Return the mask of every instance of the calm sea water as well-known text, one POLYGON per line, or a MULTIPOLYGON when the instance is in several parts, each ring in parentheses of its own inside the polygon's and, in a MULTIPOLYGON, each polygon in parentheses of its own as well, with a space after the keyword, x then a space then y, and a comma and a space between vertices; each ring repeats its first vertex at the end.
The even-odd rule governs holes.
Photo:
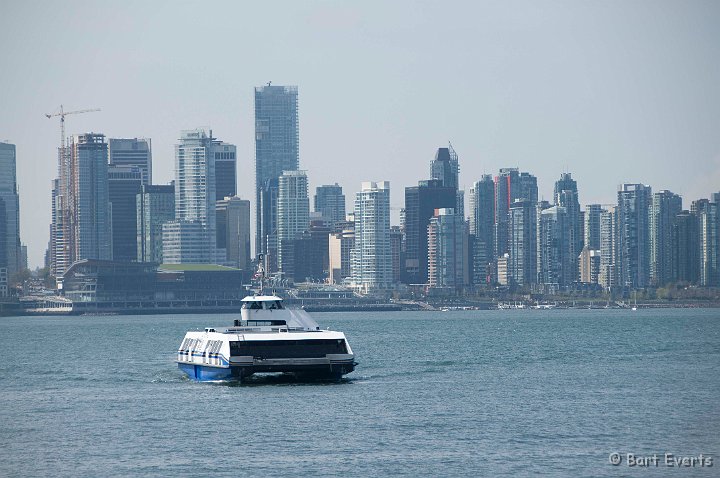
POLYGON ((683 310, 621 311, 589 310, 362 313, 314 314, 321 325, 345 331, 361 365, 340 384, 298 384, 266 379, 245 385, 195 383, 185 379, 174 363, 174 353, 187 329, 231 324, 232 315, 0 318, 0 476, 426 476, 720 476, 720 310, 683 310), (649 455, 669 452, 677 456, 712 455, 715 466, 688 470, 660 466, 648 468, 627 467, 625 454, 649 455), (613 467, 607 457, 613 452, 622 453, 623 463, 613 467))

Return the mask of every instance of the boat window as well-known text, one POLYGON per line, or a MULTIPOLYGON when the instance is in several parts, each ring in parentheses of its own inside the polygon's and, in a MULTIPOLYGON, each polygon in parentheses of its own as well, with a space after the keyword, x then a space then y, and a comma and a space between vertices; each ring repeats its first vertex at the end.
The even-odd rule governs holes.
POLYGON ((244 309, 248 309, 255 310, 262 309, 262 304, 261 302, 253 301, 248 301, 243 303, 242 308, 244 309))
POLYGON ((281 301, 277 300, 279 301, 275 301, 275 305, 277 309, 283 309, 283 307, 281 301))

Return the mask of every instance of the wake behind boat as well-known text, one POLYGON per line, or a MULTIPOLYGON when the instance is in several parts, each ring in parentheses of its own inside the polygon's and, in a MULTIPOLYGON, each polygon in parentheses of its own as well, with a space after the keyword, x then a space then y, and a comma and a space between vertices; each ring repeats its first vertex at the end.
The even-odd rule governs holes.
POLYGON ((242 301, 241 320, 234 320, 234 326, 222 329, 207 328, 203 331, 188 331, 177 352, 177 366, 192 379, 200 381, 233 380, 241 381, 257 373, 280 373, 291 374, 300 379, 318 379, 337 380, 355 369, 354 355, 343 332, 324 330, 303 310, 285 308, 281 298, 272 295, 248 296, 242 301))

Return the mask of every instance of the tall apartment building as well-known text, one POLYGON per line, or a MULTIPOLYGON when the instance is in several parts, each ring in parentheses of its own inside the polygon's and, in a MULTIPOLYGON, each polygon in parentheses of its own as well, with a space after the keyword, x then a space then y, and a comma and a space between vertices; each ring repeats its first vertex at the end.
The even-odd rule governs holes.
POLYGON ((650 284, 656 287, 663 286, 676 280, 678 274, 677 267, 677 258, 673 253, 672 243, 673 227, 676 217, 682 210, 682 198, 678 195, 666 190, 662 190, 653 194, 650 210, 650 284))
POLYGON ((599 276, 601 254, 600 250, 592 250, 585 246, 580 254, 579 262, 580 266, 580 282, 592 284, 597 284, 599 276))
POLYGON ((598 204, 589 204, 585 206, 584 219, 584 245, 591 250, 600 250, 600 219, 604 209, 602 205, 598 204))
MULTIPOLYGON (((255 252, 270 255, 268 259, 271 265, 276 264, 275 252, 277 248, 277 212, 276 207, 278 179, 284 171, 299 170, 299 132, 298 109, 298 91, 296 86, 277 86, 269 85, 255 88, 255 162, 256 184, 256 237, 255 252)), ((274 266, 269 270, 274 271, 274 266)))
POLYGON ((484 271, 488 264, 494 262, 494 208, 495 202, 494 183, 491 175, 483 175, 480 181, 475 182, 470 191, 470 232, 475 238, 473 246, 474 250, 474 259, 475 267, 484 271))
POLYGON ((508 273, 513 283, 521 288, 537 282, 537 239, 536 216, 536 201, 518 200, 511 205, 509 213, 509 256, 508 273))
POLYGON ((617 227, 617 257, 616 266, 618 277, 618 285, 633 288, 643 288, 649 286, 650 272, 650 243, 649 210, 651 202, 652 191, 650 186, 639 184, 623 184, 618 192, 617 227))
POLYGON ((0 142, 0 270, 4 270, 7 279, 20 269, 22 260, 20 236, 19 203, 16 169, 16 148, 14 144, 0 142))
POLYGON ((164 263, 163 254, 162 231, 164 223, 175 220, 175 189, 174 182, 169 185, 142 185, 140 192, 136 196, 137 262, 164 263))
POLYGON ((541 284, 561 286, 565 286, 572 282, 572 276, 569 253, 570 249, 569 244, 570 239, 567 209, 558 205, 542 209, 542 205, 537 207, 537 282, 541 284))
POLYGON ((566 211, 567 247, 567 267, 570 269, 563 272, 565 283, 571 283, 577 280, 579 275, 578 258, 583 246, 583 227, 578 196, 578 190, 576 181, 572 178, 570 173, 563 173, 558 181, 556 181, 554 188, 554 205, 563 207, 566 211))
POLYGON ((618 285, 618 281, 616 264, 617 258, 617 237, 618 233, 617 212, 617 207, 613 206, 608 208, 601 213, 600 224, 600 269, 598 277, 598 281, 606 290, 610 290, 618 285))
POLYGON ((460 290, 469 284, 468 255, 468 229, 463 217, 456 214, 452 208, 442 208, 436 210, 434 216, 430 220, 427 230, 428 236, 428 285, 432 288, 451 288, 460 290))
POLYGON ((676 215, 672 227, 672 249, 673 261, 676 265, 676 281, 695 284, 699 283, 700 272, 700 260, 698 226, 698 219, 696 213, 685 210, 676 215))
POLYGON ((495 246, 495 257, 500 257, 509 251, 509 217, 511 205, 517 200, 523 200, 528 201, 533 204, 537 202, 538 198, 537 180, 535 176, 525 172, 521 172, 516 168, 501 168, 499 174, 495 179, 495 236, 494 240, 495 246))
MULTIPOLYGON (((694 212, 697 218, 698 235, 699 275, 699 285, 704 286, 720 286, 720 204, 704 199, 692 202, 691 212, 694 212)), ((717 196, 713 195, 713 200, 718 200, 717 196)))
POLYGON ((342 187, 336 183, 333 185, 321 185, 316 188, 316 193, 314 197, 314 211, 321 214, 329 223, 333 230, 337 230, 337 225, 341 223, 345 220, 346 214, 345 195, 343 194, 342 187))
POLYGON ((129 262, 137 260, 137 204, 136 197, 141 191, 143 178, 141 170, 135 166, 108 166, 108 192, 111 212, 112 236, 112 256, 114 261, 129 262))
POLYGON ((351 254, 352 286, 361 293, 383 292, 392 288, 392 259, 390 243, 390 186, 388 181, 383 182, 363 182, 361 191, 356 194, 354 210, 355 222, 355 244, 351 254))
POLYGON ((405 261, 403 279, 407 284, 426 284, 428 279, 428 244, 427 227, 436 209, 447 208, 454 208, 456 204, 456 187, 445 187, 439 179, 428 180, 419 181, 418 186, 405 188, 405 261))
POLYGON ((163 229, 163 253, 165 262, 180 260, 193 263, 210 263, 216 261, 216 195, 215 152, 224 150, 227 145, 209 135, 202 129, 182 131, 180 141, 175 148, 176 179, 175 184, 175 222, 187 225, 174 226, 166 224, 163 229), (181 240, 182 244, 172 242, 181 240), (168 254, 171 250, 176 252, 168 254))
POLYGON ((140 170, 142 184, 147 185, 152 184, 152 152, 150 139, 126 138, 109 138, 108 143, 109 165, 117 167, 134 167, 140 170))
POLYGON ((224 265, 245 270, 249 270, 251 266, 250 235, 250 201, 234 196, 225 198, 216 202, 216 237, 216 246, 222 257, 224 265))
POLYGON ((278 243, 278 267, 281 272, 287 273, 287 266, 283 261, 287 258, 283 257, 285 250, 292 246, 291 242, 298 238, 305 231, 309 228, 309 213, 308 180, 305 171, 284 171, 278 179, 277 229, 278 243))

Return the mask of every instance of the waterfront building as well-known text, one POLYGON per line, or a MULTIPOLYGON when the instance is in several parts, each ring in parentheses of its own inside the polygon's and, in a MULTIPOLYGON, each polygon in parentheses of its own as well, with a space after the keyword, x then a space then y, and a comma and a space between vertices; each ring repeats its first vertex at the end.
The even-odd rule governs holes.
POLYGON ((468 257, 468 230, 467 225, 462 216, 457 215, 452 208, 441 208, 436 210, 434 216, 430 220, 427 230, 428 238, 428 287, 433 288, 450 288, 459 291, 469 284, 468 257))
POLYGON ((388 181, 381 182, 363 182, 361 191, 356 194, 354 210, 355 222, 355 244, 351 254, 351 284, 356 291, 364 294, 387 291, 393 287, 392 278, 392 253, 390 245, 390 186, 388 181))
POLYGON ((405 258, 404 249, 404 234, 399 226, 391 226, 390 233, 390 240, 392 268, 392 283, 397 285, 400 281, 401 273, 401 267, 404 263, 405 258))
POLYGON ((511 280, 510 271, 510 261, 509 254, 507 253, 502 256, 497 258, 497 281, 499 285, 506 286, 510 285, 511 280))
POLYGON ((666 190, 653 193, 650 208, 650 284, 656 287, 660 287, 676 280, 677 276, 677 263, 672 251, 672 227, 676 217, 682 210, 682 198, 678 195, 666 190))
POLYGON ((537 209, 537 283, 545 285, 566 286, 573 280, 570 257, 568 217, 567 209, 561 206, 545 207, 546 203, 540 202, 537 209))
POLYGON ((428 279, 428 244, 427 227, 436 209, 447 208, 454 208, 457 201, 456 188, 444 186, 439 179, 419 181, 418 186, 405 188, 405 213, 404 217, 405 227, 405 259, 403 281, 408 284, 426 284, 428 279))
POLYGON ((296 86, 278 86, 269 84, 255 89, 255 158, 256 188, 256 237, 255 252, 265 254, 272 268, 267 270, 271 272, 276 270, 277 232, 277 211, 276 206, 278 179, 284 171, 294 171, 299 169, 299 132, 298 109, 298 90, 296 86))
POLYGON ((21 269, 21 247, 20 236, 19 203, 16 168, 16 145, 0 141, 0 270, 5 270, 6 278, 11 276, 21 269))
POLYGON ((649 213, 652 191, 650 186, 639 184, 623 184, 618 191, 616 268, 618 276, 618 285, 634 289, 648 287, 650 278, 650 240, 649 213))
POLYGON ((486 265, 488 263, 493 262, 494 248, 494 183, 491 175, 483 175, 480 181, 475 182, 470 191, 470 233, 476 237, 475 243, 478 250, 477 255, 481 258, 481 262, 486 265))
POLYGON ((341 230, 341 232, 331 233, 328 240, 329 258, 329 264, 328 268, 329 276, 329 282, 332 284, 341 284, 344 279, 351 276, 351 252, 354 246, 355 236, 355 232, 354 221, 346 221, 337 225, 341 230))
POLYGON ((278 250, 277 255, 278 269, 286 275, 290 275, 289 262, 285 263, 288 258, 283 257, 284 252, 291 246, 291 242, 299 238, 300 234, 307 230, 309 226, 309 212, 308 181, 305 171, 284 171, 278 180, 277 220, 278 250))
POLYGON ((601 254, 600 250, 592 250, 585 246, 581 252, 579 257, 580 273, 580 282, 592 284, 597 284, 599 275, 601 254))
POLYGON ((600 219, 601 215, 604 210, 603 206, 599 204, 589 204, 585 206, 584 217, 584 245, 588 247, 591 250, 600 250, 600 219))
POLYGON ((70 151, 69 182, 66 186, 68 191, 69 209, 67 229, 69 233, 66 264, 71 264, 76 261, 84 259, 94 259, 107 260, 112 259, 112 231, 108 184, 108 147, 104 134, 87 133, 73 136, 70 151))
POLYGON ((250 201, 234 196, 225 198, 216 202, 216 247, 222 263, 227 266, 247 270, 251 268, 250 233, 250 201))
POLYGON ((137 204, 136 197, 141 191, 143 178, 141 170, 135 166, 108 166, 108 193, 110 202, 112 233, 112 256, 114 261, 129 262, 137 260, 137 204))
POLYGON ((212 145, 212 153, 214 157, 215 165, 215 201, 221 201, 228 197, 235 197, 237 194, 237 171, 236 146, 232 144, 221 142, 214 142, 212 145))
POLYGON ((608 208, 601 213, 600 224, 600 269, 598 277, 598 281, 607 291, 617 286, 618 282, 616 266, 617 254, 617 208, 613 206, 608 208))
POLYGON ((513 284, 523 288, 537 282, 537 240, 536 217, 536 201, 522 200, 517 200, 510 206, 509 221, 509 255, 508 274, 513 284))
POLYGON ((175 188, 174 182, 168 185, 142 185, 140 191, 136 196, 136 215, 137 221, 136 226, 137 262, 163 263, 162 227, 164 223, 175 220, 175 188))
POLYGON ((343 194, 342 187, 336 183, 333 185, 321 185, 316 188, 316 193, 314 197, 314 211, 321 214, 328 221, 330 226, 333 230, 337 230, 337 225, 345 220, 346 214, 345 195, 343 194))
POLYGON ((567 285, 578 279, 578 259, 583 246, 583 226, 578 195, 578 190, 576 181, 572 178, 570 173, 563 173, 558 181, 556 181, 554 188, 554 205, 564 207, 566 211, 566 223, 564 227, 567 229, 567 257, 566 266, 568 269, 563 272, 564 281, 567 285))
POLYGON ((699 248, 699 286, 720 286, 720 204, 704 199, 698 201, 694 201, 692 205, 692 209, 695 213, 697 218, 699 248))
POLYGON ((458 189, 459 185, 459 167, 458 156, 450 144, 447 148, 438 148, 434 159, 431 163, 431 178, 440 181, 443 186, 458 189))
POLYGON ((677 274, 675 279, 680 282, 684 282, 694 284, 698 284, 700 275, 699 231, 697 215, 693 212, 685 210, 677 214, 672 225, 672 247, 673 261, 676 265, 677 274))
POLYGON ((179 241, 183 244, 166 244, 172 254, 167 254, 164 231, 164 260, 188 260, 201 263, 210 263, 216 260, 216 213, 215 152, 216 148, 221 148, 223 144, 201 129, 182 131, 180 141, 175 148, 176 181, 175 186, 175 221, 182 223, 175 227, 168 227, 168 240, 179 241), (181 235, 175 237, 176 232, 181 235))
POLYGON ((509 251, 509 213, 511 205, 517 200, 526 200, 533 204, 537 202, 538 198, 537 180, 535 176, 525 172, 520 172, 518 168, 503 168, 499 170, 499 175, 495 177, 495 235, 494 241, 495 249, 495 256, 500 257, 505 253, 509 251))
POLYGON ((324 282, 327 277, 328 266, 330 227, 322 220, 311 221, 309 228, 301 232, 293 240, 283 240, 283 278, 293 282, 324 282))
POLYGON ((109 166, 114 167, 134 167, 140 170, 141 174, 141 180, 143 185, 148 185, 152 184, 152 152, 150 139, 139 138, 108 138, 108 144, 109 166))

